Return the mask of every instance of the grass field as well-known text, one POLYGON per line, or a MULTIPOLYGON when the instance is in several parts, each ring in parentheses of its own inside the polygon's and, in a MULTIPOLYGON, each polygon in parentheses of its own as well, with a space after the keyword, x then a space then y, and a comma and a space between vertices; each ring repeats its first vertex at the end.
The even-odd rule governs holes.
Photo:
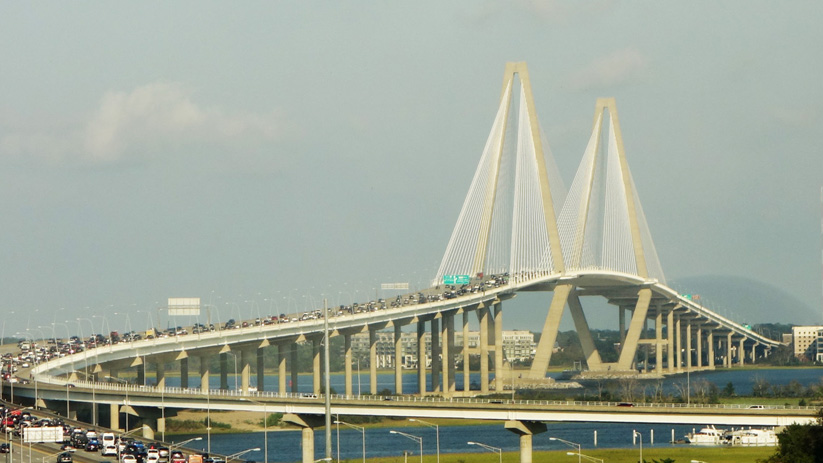
MULTIPOLYGON (((771 455, 774 451, 774 447, 706 447, 685 446, 672 448, 643 448, 643 459, 649 462, 669 457, 678 463, 689 463, 693 460, 709 463, 754 463, 771 455)), ((583 454, 598 459, 594 460, 583 458, 584 462, 598 461, 602 460, 606 463, 637 463, 639 459, 639 449, 602 449, 600 450, 584 450, 583 454)), ((498 463, 498 454, 491 452, 482 453, 443 454, 440 459, 441 463, 498 463)), ((569 456, 566 452, 555 451, 551 452, 533 452, 533 463, 547 462, 560 463, 577 463, 577 456, 569 456)), ((396 457, 387 457, 368 459, 370 463, 404 463, 404 457, 402 453, 396 457)), ((502 455, 503 463, 519 463, 520 457, 518 453, 509 452, 502 455)), ((426 454, 422 460, 426 463, 436 463, 436 456, 426 454)), ((413 463, 419 462, 419 455, 410 455, 407 460, 413 463)), ((346 460, 352 463, 361 460, 346 460)))

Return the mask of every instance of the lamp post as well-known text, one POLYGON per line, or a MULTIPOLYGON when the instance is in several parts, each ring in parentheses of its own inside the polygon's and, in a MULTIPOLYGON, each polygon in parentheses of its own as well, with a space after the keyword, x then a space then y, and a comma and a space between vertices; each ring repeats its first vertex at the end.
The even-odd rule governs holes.
POLYGON ((636 437, 635 436, 639 438, 639 463, 643 463, 642 452, 642 447, 643 449, 642 442, 642 437, 641 433, 636 431, 637 430, 633 430, 633 437, 636 437))
MULTIPOLYGON (((113 380, 124 384, 125 394, 125 398, 124 407, 128 407, 129 400, 128 397, 128 383, 126 380, 119 378, 110 376, 106 376, 107 379, 113 380)), ((129 427, 128 418, 128 409, 124 410, 125 416, 125 430, 127 434, 129 432, 128 425, 129 427)))
MULTIPOLYGON (((362 453, 363 463, 367 462, 366 461, 366 450, 365 431, 365 427, 356 425, 342 421, 337 420, 333 422, 336 424, 342 424, 351 428, 358 430, 362 433, 362 453)), ((338 438, 338 450, 339 448, 339 436, 338 438)))
POLYGON ((581 451, 581 444, 555 437, 549 437, 549 440, 554 441, 558 441, 570 446, 575 447, 577 448, 577 452, 578 456, 579 456, 578 461, 580 463, 582 455, 580 455, 581 451))
POLYGON ((567 455, 572 456, 577 455, 578 457, 582 457, 587 459, 588 460, 601 463, 604 463, 604 460, 590 456, 581 454, 578 452, 579 453, 571 452, 567 452, 567 455))
POLYGON ((263 413, 264 435, 264 463, 268 463, 268 448, 267 425, 267 420, 268 416, 267 411, 267 404, 264 402, 259 402, 245 397, 240 399, 241 400, 250 402, 259 405, 263 405, 263 413))
POLYGON ((409 421, 412 422, 418 422, 423 424, 436 430, 436 450, 437 460, 436 458, 437 463, 440 463, 440 456, 439 433, 439 425, 431 423, 420 419, 410 418, 409 421))
POLYGON ((78 373, 83 373, 86 381, 92 383, 92 425, 97 426, 97 413, 96 390, 96 381, 90 380, 89 374, 75 370, 78 373))
POLYGON ((495 447, 487 445, 482 443, 470 441, 471 442, 467 442, 468 445, 476 445, 481 447, 489 451, 498 453, 499 457, 499 462, 502 463, 502 448, 495 447))
POLYGON ((420 449, 420 462, 423 463, 423 438, 419 436, 413 435, 398 431, 394 430, 390 430, 390 434, 397 434, 412 440, 419 443, 420 449))
POLYGON ((195 441, 201 441, 202 437, 198 436, 198 437, 191 438, 178 443, 172 443, 169 447, 169 454, 176 447, 180 448, 181 447, 186 444, 195 441))
POLYGON ((226 460, 227 462, 238 457, 250 452, 255 451, 260 451, 260 448, 251 448, 226 456, 226 460))

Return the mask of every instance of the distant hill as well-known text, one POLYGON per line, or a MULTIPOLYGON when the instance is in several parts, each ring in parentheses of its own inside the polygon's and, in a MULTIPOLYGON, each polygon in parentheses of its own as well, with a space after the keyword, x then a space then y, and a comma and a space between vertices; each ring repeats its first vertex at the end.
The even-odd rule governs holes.
POLYGON ((819 311, 808 306, 789 293, 771 284, 744 277, 707 275, 682 278, 669 282, 669 286, 685 294, 696 294, 700 296, 700 303, 712 310, 737 322, 750 324, 776 322, 791 324, 812 324, 819 323, 820 317, 819 311))

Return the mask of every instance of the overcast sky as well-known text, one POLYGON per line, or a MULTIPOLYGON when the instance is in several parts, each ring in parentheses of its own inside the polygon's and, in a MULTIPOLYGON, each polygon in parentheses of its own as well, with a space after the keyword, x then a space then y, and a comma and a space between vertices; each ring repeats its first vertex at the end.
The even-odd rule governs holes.
MULTIPOLYGON (((303 308, 328 296, 331 302, 372 299, 380 282, 409 281, 414 287, 434 277, 495 116, 505 61, 528 62, 538 113, 563 176, 569 184, 588 140, 596 97, 616 96, 627 157, 668 280, 713 274, 751 279, 793 293, 804 306, 791 323, 821 321, 821 208, 823 117, 821 2, 744 1, 737 2, 483 1, 425 2, 3 2, 0 6, 0 296, 5 334, 56 330, 90 330, 114 329, 140 328, 168 297, 198 296, 218 308, 221 319, 303 308)), ((506 328, 532 328, 542 324, 548 301, 524 297, 507 312, 506 328)), ((616 313, 609 313, 599 325, 616 327, 616 313)))

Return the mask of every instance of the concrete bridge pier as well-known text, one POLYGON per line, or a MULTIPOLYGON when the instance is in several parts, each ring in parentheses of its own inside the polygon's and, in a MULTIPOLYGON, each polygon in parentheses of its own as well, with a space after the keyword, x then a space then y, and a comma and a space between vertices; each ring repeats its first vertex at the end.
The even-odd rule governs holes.
POLYGON ((655 326, 655 372, 662 375, 663 363, 663 342, 662 333, 663 329, 662 308, 660 305, 656 305, 655 326))
POLYGON ((454 349, 453 332, 453 315, 442 313, 441 340, 441 357, 442 391, 443 397, 451 397, 454 387, 453 353, 454 349))
POLYGON ((123 429, 120 426, 120 408, 119 404, 109 404, 109 409, 110 423, 108 428, 119 431, 123 429))
POLYGON ((369 369, 370 389, 370 393, 376 396, 377 392, 377 328, 370 326, 369 329, 369 369))
POLYGON ((285 395, 287 392, 287 382, 286 375, 287 377, 286 348, 286 344, 277 344, 278 372, 278 393, 281 395, 285 395))
POLYGON ((744 346, 745 338, 741 338, 739 341, 738 356, 738 362, 739 366, 744 366, 745 352, 744 346))
POLYGON ((682 341, 682 332, 681 319, 680 315, 675 315, 675 326, 674 330, 675 340, 675 371, 680 372, 682 371, 683 360, 682 341))
POLYGON ((286 413, 283 417, 284 422, 300 427, 302 431, 301 447, 302 449, 302 463, 312 463, 315 461, 314 454, 314 428, 324 425, 324 418, 318 415, 301 415, 290 413, 286 413))
POLYGON ((220 389, 224 390, 228 389, 228 352, 221 352, 219 355, 220 379, 220 389))
POLYGON ((403 394, 403 384, 402 380, 403 375, 402 368, 403 361, 402 350, 402 326, 397 319, 394 323, 394 342, 395 354, 394 358, 395 376, 395 394, 403 394))
POLYGON ((319 336, 316 336, 311 338, 312 350, 312 369, 313 389, 313 393, 318 395, 322 392, 321 388, 322 380, 321 376, 322 368, 321 356, 322 348, 322 342, 323 338, 319 336))
POLYGON ((477 315, 479 323, 480 361, 480 378, 481 394, 489 394, 489 358, 488 353, 489 331, 488 308, 480 306, 477 311, 477 315))
POLYGON ((264 390, 265 384, 265 347, 258 347, 256 350, 256 363, 257 361, 256 369, 257 373, 256 378, 257 386, 257 390, 261 392, 264 390))
POLYGON ((165 388, 165 359, 161 357, 157 359, 155 364, 156 376, 156 384, 158 388, 165 388))
POLYGON ((532 463, 533 435, 546 432, 547 428, 545 423, 534 421, 523 421, 511 420, 505 422, 505 429, 506 429, 520 436, 520 463, 532 463))
POLYGON ((726 349, 726 353, 725 364, 726 368, 732 368, 732 351, 733 345, 732 334, 731 330, 727 333, 725 345, 726 349))
POLYGON ((240 369, 241 381, 240 386, 242 394, 248 394, 250 385, 252 357, 257 355, 250 347, 245 347, 240 350, 240 357, 241 365, 240 369))
POLYGON ((299 372, 298 359, 297 344, 293 343, 290 348, 290 365, 289 365, 291 380, 291 393, 298 393, 298 388, 299 372))
POLYGON ((693 362, 692 357, 692 324, 691 320, 687 320, 685 329, 686 345, 686 367, 688 371, 692 371, 693 362))
POLYGON ((700 369, 703 367, 703 333, 702 326, 699 322, 696 325, 696 358, 697 368, 700 369))
POLYGON ((462 348, 463 372, 463 387, 464 395, 469 396, 471 387, 470 384, 470 368, 469 339, 469 312, 465 308, 462 317, 462 335, 463 339, 462 348))
POLYGON ((426 365, 427 363, 426 359, 425 336, 425 321, 417 321, 417 355, 418 363, 417 367, 418 377, 418 395, 422 397, 425 396, 427 389, 426 365))
POLYGON ((714 369, 715 365, 714 337, 713 329, 709 328, 707 335, 708 357, 708 365, 710 369, 714 369))
POLYGON ((188 357, 180 359, 180 382, 181 388, 189 388, 189 366, 188 357))
POLYGON ((210 389, 209 385, 210 377, 210 367, 209 363, 212 356, 203 355, 198 357, 199 361, 200 388, 203 393, 207 393, 210 389))
POLYGON ((494 317, 493 321, 494 331, 494 337, 493 342, 495 354, 494 361, 495 389, 496 393, 502 393, 504 381, 503 372, 503 338, 502 334, 503 328, 502 302, 499 302, 494 305, 494 317))
POLYGON ((440 320, 436 318, 433 318, 430 323, 431 335, 431 387, 433 393, 439 393, 442 391, 440 381, 441 364, 440 333, 440 320))
POLYGON ((667 336, 666 340, 667 352, 667 358, 668 372, 671 373, 675 372, 676 368, 675 363, 675 352, 674 347, 676 334, 674 324, 674 309, 670 308, 667 312, 666 326, 667 336))

